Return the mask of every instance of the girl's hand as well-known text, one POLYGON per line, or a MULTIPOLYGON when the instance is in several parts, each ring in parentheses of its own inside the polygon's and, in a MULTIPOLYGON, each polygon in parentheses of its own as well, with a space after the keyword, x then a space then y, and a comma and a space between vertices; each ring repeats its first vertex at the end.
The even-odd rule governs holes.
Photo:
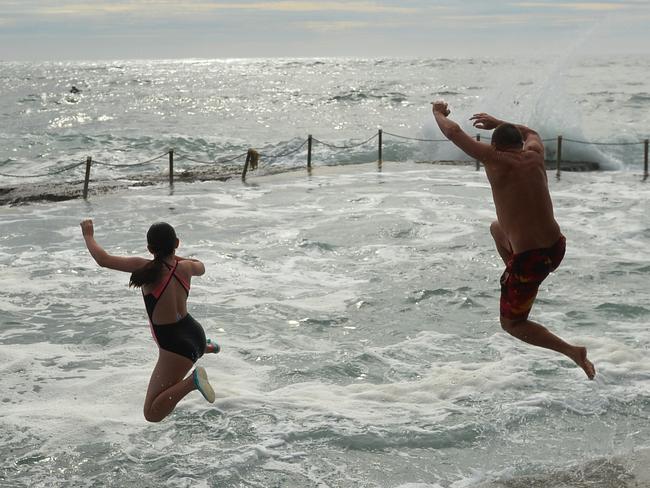
POLYGON ((131 273, 148 264, 151 261, 140 257, 122 257, 109 254, 94 240, 94 234, 93 221, 89 219, 82 221, 80 224, 87 248, 93 258, 99 266, 107 268, 131 273))
POLYGON ((82 221, 80 224, 82 231, 83 236, 86 237, 93 237, 94 235, 93 221, 90 219, 89 219, 82 221))
POLYGON ((442 100, 437 100, 439 101, 431 102, 432 103, 434 116, 436 112, 440 113, 446 117, 450 115, 450 111, 448 107, 448 104, 442 100))

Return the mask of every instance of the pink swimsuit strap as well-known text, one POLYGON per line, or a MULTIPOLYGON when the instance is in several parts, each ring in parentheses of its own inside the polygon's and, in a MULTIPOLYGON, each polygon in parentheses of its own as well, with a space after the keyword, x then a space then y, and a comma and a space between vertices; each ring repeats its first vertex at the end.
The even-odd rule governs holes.
POLYGON ((158 300, 162 294, 169 284, 172 278, 176 278, 177 280, 189 295, 190 284, 182 277, 175 272, 179 261, 175 261, 174 266, 170 266, 165 262, 163 262, 170 270, 165 280, 163 280, 159 286, 150 293, 152 295, 158 300))

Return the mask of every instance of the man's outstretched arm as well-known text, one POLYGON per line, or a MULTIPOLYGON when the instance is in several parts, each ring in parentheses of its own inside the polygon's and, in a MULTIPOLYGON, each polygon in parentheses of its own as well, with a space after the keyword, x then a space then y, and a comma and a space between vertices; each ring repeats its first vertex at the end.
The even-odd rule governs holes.
POLYGON ((457 123, 449 119, 448 116, 450 113, 447 103, 440 101, 433 103, 433 115, 440 129, 445 136, 458 147, 471 157, 484 162, 489 157, 492 150, 490 145, 477 141, 466 133, 457 123))

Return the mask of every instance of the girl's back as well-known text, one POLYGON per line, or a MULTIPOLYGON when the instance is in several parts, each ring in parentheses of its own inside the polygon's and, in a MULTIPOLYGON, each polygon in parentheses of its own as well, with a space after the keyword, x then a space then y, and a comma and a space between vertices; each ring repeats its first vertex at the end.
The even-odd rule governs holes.
POLYGON ((160 277, 156 282, 143 285, 142 288, 143 295, 149 295, 161 291, 160 288, 164 287, 154 308, 151 319, 153 324, 161 325, 172 324, 176 322, 187 315, 187 304, 188 290, 185 288, 184 283, 189 288, 191 277, 191 269, 188 269, 189 262, 183 261, 179 261, 175 263, 166 262, 160 277))

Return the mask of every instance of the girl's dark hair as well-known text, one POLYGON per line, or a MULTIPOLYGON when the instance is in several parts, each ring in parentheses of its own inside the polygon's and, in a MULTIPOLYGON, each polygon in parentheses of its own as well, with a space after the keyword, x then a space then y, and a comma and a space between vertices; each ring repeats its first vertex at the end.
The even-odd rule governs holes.
POLYGON ((147 233, 147 242, 149 249, 154 254, 154 259, 131 274, 129 285, 131 287, 141 287, 146 284, 155 283, 159 278, 163 270, 163 259, 175 252, 177 237, 174 229, 171 225, 161 222, 152 224, 147 233))

